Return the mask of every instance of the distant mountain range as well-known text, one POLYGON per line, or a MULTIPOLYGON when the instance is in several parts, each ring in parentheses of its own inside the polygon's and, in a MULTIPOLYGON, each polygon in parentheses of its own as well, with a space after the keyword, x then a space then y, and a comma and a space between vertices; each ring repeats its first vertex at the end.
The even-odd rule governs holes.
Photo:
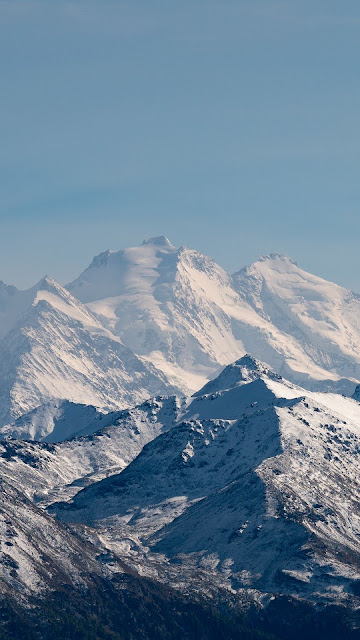
POLYGON ((186 247, 176 248, 163 236, 145 241, 142 246, 116 252, 108 251, 95 258, 90 266, 68 288, 73 295, 87 305, 134 352, 147 358, 164 372, 172 382, 187 391, 195 391, 222 366, 247 352, 269 363, 273 369, 292 380, 310 387, 349 389, 354 387, 346 381, 360 378, 360 297, 352 292, 303 271, 289 258, 275 254, 263 258, 231 276, 210 258, 186 247))
POLYGON ((189 394, 199 389, 225 365, 248 352, 268 363, 276 372, 309 389, 332 390, 351 395, 360 379, 360 297, 350 291, 304 272, 288 258, 273 254, 230 276, 210 258, 185 247, 176 250, 164 236, 145 241, 140 247, 101 253, 79 277, 65 288, 47 277, 25 292, 1 283, 0 290, 0 424, 7 425, 45 402, 64 400, 97 407, 101 412, 132 406, 148 396, 172 392, 189 394))

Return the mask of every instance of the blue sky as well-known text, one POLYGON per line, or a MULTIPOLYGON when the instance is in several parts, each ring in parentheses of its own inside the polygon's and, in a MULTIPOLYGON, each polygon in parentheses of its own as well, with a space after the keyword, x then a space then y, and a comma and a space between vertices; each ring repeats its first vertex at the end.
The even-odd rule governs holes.
POLYGON ((360 46, 360 2, 351 0, 231 1, 214 2, 201 0, 65 1, 0 0, 0 279, 26 288, 46 273, 65 283, 77 275, 99 251, 139 244, 145 237, 166 234, 175 245, 185 244, 210 255, 231 272, 265 254, 276 250, 295 258, 302 267, 360 292, 359 264, 360 46))

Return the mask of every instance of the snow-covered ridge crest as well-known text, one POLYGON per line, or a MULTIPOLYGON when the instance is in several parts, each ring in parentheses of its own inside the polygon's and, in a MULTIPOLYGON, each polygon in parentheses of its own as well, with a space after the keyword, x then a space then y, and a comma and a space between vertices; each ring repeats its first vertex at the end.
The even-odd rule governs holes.
POLYGON ((83 431, 90 432, 101 427, 102 418, 106 417, 93 406, 78 404, 62 399, 54 399, 42 404, 17 418, 13 423, 0 427, 0 438, 12 438, 22 440, 29 440, 51 442, 59 442, 73 437, 83 431))
POLYGON ((143 240, 142 245, 142 246, 146 246, 150 245, 160 247, 162 248, 175 249, 175 248, 166 236, 162 235, 160 236, 159 236, 143 240))
MULTIPOLYGON (((296 261, 291 258, 290 257, 280 253, 276 252, 272 252, 272 253, 262 256, 259 257, 257 262, 267 262, 271 261, 280 263, 289 264, 296 266, 298 266, 296 261)), ((244 267, 245 270, 250 267, 244 267)))
POLYGON ((70 293, 54 280, 46 275, 34 288, 34 297, 33 306, 35 307, 43 302, 50 304, 48 305, 69 317, 85 324, 100 332, 107 332, 96 317, 90 312, 86 306, 79 303, 70 293))
POLYGON ((140 452, 145 445, 163 432, 172 428, 181 415, 182 401, 173 396, 165 397, 159 396, 130 409, 100 415, 93 407, 86 407, 66 402, 52 402, 31 412, 8 427, 8 436, 0 444, 0 475, 6 476, 8 480, 38 504, 50 504, 55 501, 69 499, 77 493, 81 488, 108 476, 121 472, 140 452), (36 432, 38 442, 31 441, 31 432, 36 432), (17 440, 19 436, 27 440, 17 440))
POLYGON ((220 374, 215 379, 210 381, 192 396, 196 397, 216 392, 220 390, 223 391, 248 382, 256 380, 264 376, 271 379, 278 380, 282 380, 282 377, 274 372, 266 365, 249 354, 247 354, 231 364, 226 366, 220 374))

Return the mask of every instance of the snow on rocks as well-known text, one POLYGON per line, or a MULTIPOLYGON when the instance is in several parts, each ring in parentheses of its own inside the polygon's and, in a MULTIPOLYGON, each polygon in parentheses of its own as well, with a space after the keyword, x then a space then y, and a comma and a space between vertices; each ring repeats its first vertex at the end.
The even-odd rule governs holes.
POLYGON ((66 528, 49 516, 44 510, 37 507, 22 493, 2 478, 0 485, 0 580, 2 597, 9 596, 26 603, 26 597, 56 589, 65 584, 85 588, 91 575, 105 573, 102 567, 96 560, 96 549, 75 536, 66 528))
POLYGON ((130 560, 141 554, 141 562, 153 567, 157 563, 176 562, 179 570, 186 570, 196 557, 200 567, 210 557, 222 576, 225 566, 232 586, 241 589, 250 587, 261 591, 303 595, 312 598, 349 598, 360 577, 360 558, 358 542, 360 535, 360 486, 357 473, 360 453, 360 405, 355 400, 332 394, 310 392, 279 378, 266 367, 247 357, 234 365, 237 377, 228 372, 213 382, 212 393, 196 396, 185 409, 177 424, 145 446, 139 455, 119 474, 111 476, 80 491, 69 504, 53 504, 50 511, 68 523, 84 523, 96 527, 105 543, 114 551, 127 548, 130 560), (240 403, 234 391, 245 394, 240 403), (246 391, 252 402, 245 403, 246 391), (222 418, 218 415, 220 406, 224 411, 222 418), (220 397, 222 404, 215 404, 220 397))
POLYGON ((100 415, 83 430, 87 435, 78 434, 78 437, 55 444, 47 442, 27 442, 11 439, 7 439, 0 443, 0 474, 38 504, 48 504, 56 500, 65 500, 74 496, 81 488, 110 475, 121 472, 140 452, 145 444, 173 426, 181 410, 181 401, 174 397, 156 397, 132 409, 100 415))

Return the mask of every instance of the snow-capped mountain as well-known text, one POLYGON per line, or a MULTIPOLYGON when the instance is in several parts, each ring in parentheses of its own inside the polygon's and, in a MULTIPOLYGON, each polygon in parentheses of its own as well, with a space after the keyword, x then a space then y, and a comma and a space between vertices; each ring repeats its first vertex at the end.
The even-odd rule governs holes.
POLYGON ((21 437, 59 439, 62 431, 68 438, 76 433, 81 408, 72 428, 62 421, 58 435, 50 435, 54 428, 50 405, 60 406, 62 401, 92 406, 103 412, 134 405, 153 395, 196 391, 228 364, 248 352, 266 362, 279 374, 296 383, 313 390, 332 390, 352 395, 360 377, 360 296, 301 270, 290 260, 275 254, 262 259, 231 277, 209 257, 183 247, 175 248, 164 236, 142 242, 142 246, 116 251, 107 251, 95 258, 90 266, 66 289, 47 277, 25 292, 0 282, 0 426, 6 426, 6 433, 21 437), (14 421, 43 405, 22 424, 14 421))
POLYGON ((185 407, 177 424, 147 444, 136 458, 119 474, 111 476, 80 491, 70 503, 54 504, 50 511, 66 522, 83 523, 97 528, 103 540, 114 553, 120 553, 139 570, 148 571, 158 578, 171 580, 173 562, 180 580, 191 580, 195 567, 206 568, 222 583, 237 589, 250 588, 269 593, 301 594, 309 598, 342 601, 351 600, 360 578, 360 485, 358 479, 360 456, 360 404, 353 399, 334 394, 310 392, 280 378, 264 365, 247 356, 228 368, 185 407))
POLYGON ((247 352, 268 363, 277 372, 295 382, 314 389, 337 390, 351 395, 360 376, 360 298, 353 293, 301 270, 290 259, 273 254, 262 259, 231 277, 209 257, 183 247, 176 249, 164 236, 145 241, 141 246, 118 251, 106 251, 95 258, 91 264, 68 288, 70 292, 88 306, 112 332, 121 337, 125 344, 136 353, 147 358, 166 374, 175 386, 181 387, 185 393, 194 392, 225 365, 247 352))
POLYGON ((124 573, 137 581, 140 574, 185 592, 206 595, 220 593, 261 606, 279 596, 317 602, 359 606, 360 562, 360 485, 357 477, 360 458, 360 297, 303 271, 289 259, 273 253, 231 276, 210 258, 186 247, 176 248, 164 236, 147 240, 139 247, 103 253, 66 289, 47 277, 25 292, 0 282, 0 509, 0 580, 5 594, 28 595, 61 588, 62 582, 79 592, 100 581, 106 592, 124 573))
MULTIPOLYGON (((62 582, 87 595, 101 579, 101 594, 120 582, 121 593, 130 579, 144 576, 182 593, 195 594, 198 602, 220 598, 222 608, 233 599, 242 610, 267 611, 280 598, 290 609, 289 617, 295 620, 297 603, 306 608, 310 603, 340 605, 349 613, 359 606, 360 554, 360 484, 357 477, 360 458, 360 402, 338 394, 309 391, 291 383, 251 356, 246 355, 226 367, 191 398, 157 397, 131 409, 101 415, 94 408, 77 406, 80 427, 87 409, 90 422, 72 439, 56 443, 5 439, 0 445, 2 555, 0 561, 0 577, 4 593, 24 598, 61 588, 62 582)), ((69 402, 47 406, 56 429, 58 411, 74 409, 69 402)), ((46 417, 40 409, 34 412, 38 429, 46 417)), ((323 622, 331 627, 327 612, 323 622)), ((286 638, 288 626, 280 637, 286 638)))
POLYGON ((9 424, 15 419, 40 405, 56 399, 62 399, 77 403, 95 406, 104 411, 133 405, 149 396, 170 390, 166 377, 149 362, 145 362, 124 345, 120 338, 112 334, 87 307, 73 297, 69 292, 54 281, 46 277, 30 290, 21 292, 3 287, 1 300, 0 381, 0 425, 9 424))
MULTIPOLYGON (((313 361, 314 365, 343 377, 360 379, 360 296, 344 288, 301 270, 291 259, 277 254, 273 254, 260 259, 249 267, 244 268, 233 276, 234 286, 244 300, 250 304, 260 316, 268 320, 283 334, 293 337, 301 346, 304 354, 313 361)), ((304 372, 303 363, 285 361, 282 373, 286 376, 289 365, 293 371, 304 372)), ((309 375, 313 376, 313 371, 309 369, 309 375)))
MULTIPOLYGON (((88 306, 115 333, 135 352, 148 358, 171 377, 187 392, 197 390, 215 369, 231 361, 243 351, 231 332, 230 321, 222 307, 235 307, 238 301, 238 294, 232 289, 229 275, 210 258, 185 248, 176 249, 165 237, 157 237, 143 242, 141 246, 116 252, 108 251, 96 257, 80 277, 68 286, 69 291, 88 306)), ((256 320, 256 315, 249 306, 251 316, 256 320)))

